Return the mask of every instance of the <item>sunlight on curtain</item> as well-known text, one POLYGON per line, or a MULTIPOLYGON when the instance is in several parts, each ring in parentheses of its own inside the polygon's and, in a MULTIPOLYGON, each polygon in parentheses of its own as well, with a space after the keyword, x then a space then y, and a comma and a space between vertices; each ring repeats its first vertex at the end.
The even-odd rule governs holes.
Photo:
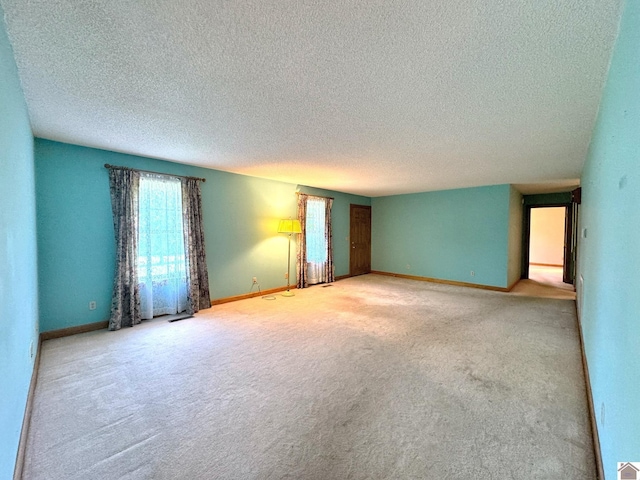
POLYGON ((139 247, 137 263, 140 292, 141 318, 149 319, 159 315, 180 313, 187 308, 187 281, 183 230, 181 182, 176 178, 150 174, 141 174, 139 190, 139 247))
POLYGON ((308 284, 316 284, 323 281, 323 273, 327 259, 327 240, 325 234, 325 200, 320 198, 310 198, 307 200, 306 221, 307 276, 307 280, 308 284))

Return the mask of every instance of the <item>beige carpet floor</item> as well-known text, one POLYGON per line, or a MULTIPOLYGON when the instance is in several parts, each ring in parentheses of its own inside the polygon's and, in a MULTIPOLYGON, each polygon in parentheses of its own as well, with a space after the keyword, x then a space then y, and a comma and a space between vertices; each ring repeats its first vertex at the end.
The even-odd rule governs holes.
POLYGON ((151 321, 116 332, 99 331, 44 342, 27 449, 24 478, 31 479, 517 479, 595 479, 595 470, 574 306, 572 301, 536 298, 371 275, 296 291, 296 297, 265 300, 258 298, 221 305, 179 322, 151 321))
POLYGON ((519 281, 511 291, 510 293, 517 295, 532 296, 546 298, 552 298, 570 300, 576 300, 576 294, 573 285, 562 282, 563 274, 562 267, 557 267, 534 265, 530 265, 529 270, 529 278, 519 281))

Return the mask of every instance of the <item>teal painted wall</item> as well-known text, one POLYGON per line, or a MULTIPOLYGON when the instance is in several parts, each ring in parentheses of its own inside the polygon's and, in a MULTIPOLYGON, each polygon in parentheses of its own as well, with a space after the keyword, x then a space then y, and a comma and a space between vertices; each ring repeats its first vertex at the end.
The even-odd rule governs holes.
POLYGON ((372 198, 372 269, 374 270, 501 287, 507 287, 508 244, 510 219, 510 185, 491 186, 372 198), (471 270, 475 272, 475 276, 470 275, 471 270))
MULTIPOLYGON (((114 243, 107 170, 102 166, 107 163, 174 174, 203 177, 207 180, 202 185, 205 237, 211 292, 214 299, 249 293, 253 276, 257 276, 262 290, 284 286, 287 263, 287 237, 276 232, 279 218, 296 217, 296 185, 113 152, 36 139, 35 144, 37 193, 41 331, 49 331, 108 319, 114 267, 114 243), (97 309, 91 312, 87 306, 91 300, 97 301, 97 309)), ((348 202, 369 202, 368 198, 333 192, 323 192, 336 198, 332 213, 334 238, 343 238, 345 217, 348 223, 348 202)), ((335 245, 336 275, 348 274, 348 243, 341 241, 335 245)), ((292 244, 292 264, 295 264, 295 248, 292 244)))
POLYGON ((581 234, 586 228, 586 238, 581 237, 578 248, 578 301, 606 480, 616 479, 616 461, 640 461, 640 402, 640 251, 638 244, 640 237, 640 1, 627 1, 621 22, 619 33, 581 181, 582 199, 580 222, 581 234))
POLYGON ((511 185, 510 190, 509 209, 508 246, 508 275, 507 283, 510 287, 521 278, 522 268, 522 246, 523 224, 523 195, 511 185))
POLYGON ((38 325, 36 238, 36 223, 34 181, 33 141, 28 115, 11 46, 7 37, 3 11, 0 6, 0 359, 0 378, 2 382, 0 389, 0 479, 12 479, 28 391, 33 370, 33 359, 30 354, 30 348, 33 341, 34 352, 37 347, 38 325))

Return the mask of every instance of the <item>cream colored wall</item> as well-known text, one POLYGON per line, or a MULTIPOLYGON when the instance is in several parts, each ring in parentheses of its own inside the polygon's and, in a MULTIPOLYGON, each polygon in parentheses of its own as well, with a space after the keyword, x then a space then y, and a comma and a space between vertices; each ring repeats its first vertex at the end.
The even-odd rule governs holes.
POLYGON ((564 256, 564 235, 565 207, 551 207, 547 208, 531 208, 530 263, 534 263, 554 265, 562 265, 564 256))

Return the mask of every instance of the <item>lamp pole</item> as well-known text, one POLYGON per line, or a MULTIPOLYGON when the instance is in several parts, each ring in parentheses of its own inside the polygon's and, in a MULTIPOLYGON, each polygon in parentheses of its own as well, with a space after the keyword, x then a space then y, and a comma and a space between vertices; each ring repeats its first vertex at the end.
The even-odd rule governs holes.
POLYGON ((287 282, 287 290, 281 295, 287 297, 296 295, 294 293, 290 291, 290 251, 292 232, 289 232, 288 237, 288 261, 287 282))
POLYGON ((288 234, 288 252, 287 275, 286 273, 287 281, 287 290, 281 295, 287 297, 291 297, 295 295, 294 293, 290 291, 290 260, 291 242, 291 238, 292 234, 297 233, 302 233, 301 225, 299 220, 292 220, 291 217, 287 220, 280 220, 278 228, 278 233, 284 233, 288 234))

